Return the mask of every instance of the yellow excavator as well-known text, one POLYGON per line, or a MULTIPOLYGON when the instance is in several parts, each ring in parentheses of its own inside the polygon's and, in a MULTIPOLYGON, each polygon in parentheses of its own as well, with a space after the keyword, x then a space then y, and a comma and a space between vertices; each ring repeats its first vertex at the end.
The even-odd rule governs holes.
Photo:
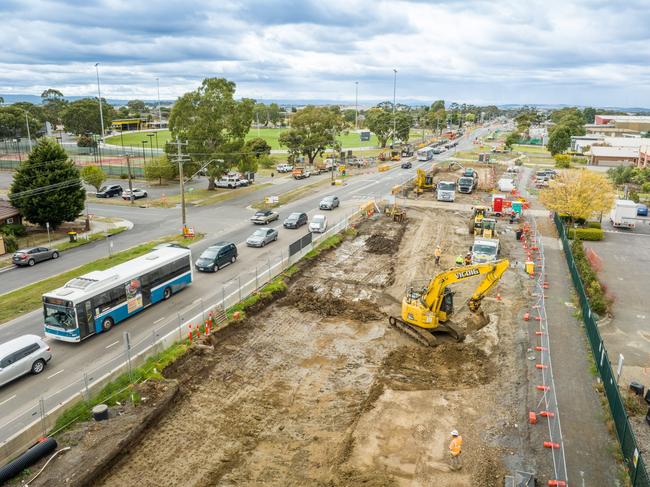
POLYGON ((402 301, 401 318, 389 317, 390 324, 425 346, 435 346, 436 339, 432 332, 446 332, 460 342, 465 336, 447 321, 453 313, 453 298, 454 292, 447 286, 478 276, 485 276, 474 291, 468 302, 469 310, 475 313, 480 309, 481 302, 485 295, 500 279, 509 266, 507 258, 495 262, 478 264, 455 268, 443 272, 435 276, 428 285, 419 289, 410 287, 402 301))
POLYGON ((433 179, 433 175, 428 173, 423 169, 418 168, 416 171, 415 184, 414 183, 416 193, 420 194, 426 190, 433 190, 435 185, 433 179))

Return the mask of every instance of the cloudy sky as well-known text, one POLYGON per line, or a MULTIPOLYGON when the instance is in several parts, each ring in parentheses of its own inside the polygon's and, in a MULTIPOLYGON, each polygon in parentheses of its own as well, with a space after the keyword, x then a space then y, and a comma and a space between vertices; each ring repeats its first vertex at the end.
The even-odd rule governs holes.
POLYGON ((393 98, 393 69, 397 69, 397 98, 427 101, 435 99, 473 103, 563 103, 585 105, 650 107, 650 11, 647 0, 606 1, 602 0, 427 0, 413 1, 363 0, 146 0, 0 0, 0 94, 40 94, 45 88, 57 88, 66 95, 96 95, 95 63, 99 61, 103 95, 113 98, 156 98, 156 76, 160 79, 161 99, 172 99, 196 87, 205 76, 223 76, 237 83, 238 95, 262 99, 322 99, 354 103, 355 81, 359 82, 359 99, 368 102, 393 98))

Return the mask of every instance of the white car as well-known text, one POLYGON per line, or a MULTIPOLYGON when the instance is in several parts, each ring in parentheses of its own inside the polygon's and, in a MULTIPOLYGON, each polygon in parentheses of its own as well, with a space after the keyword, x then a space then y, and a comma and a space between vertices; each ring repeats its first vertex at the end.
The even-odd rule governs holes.
POLYGON ((294 166, 290 164, 281 164, 276 166, 276 171, 280 173, 291 172, 294 168, 294 166))
POLYGON ((327 229, 327 217, 321 214, 313 215, 311 222, 309 224, 309 228, 310 232, 319 233, 324 233, 327 229))
MULTIPOLYGON (((133 196, 133 200, 134 199, 146 198, 148 195, 146 191, 138 188, 133 188, 132 192, 133 196)), ((130 200, 131 198, 131 190, 127 189, 122 192, 122 198, 125 200, 130 200)))
MULTIPOLYGON (((51 349, 39 336, 33 335, 23 335, 8 341, 0 345, 0 385, 3 385, 17 378, 30 373, 35 375, 41 373, 45 368, 47 363, 52 358, 51 349)), ((55 311, 54 314, 59 313, 65 314, 64 311, 55 311)), ((49 317, 44 321, 47 323, 49 317)))
POLYGON ((498 181, 497 186, 499 190, 499 191, 504 192, 509 192, 508 193, 514 190, 515 186, 512 180, 507 178, 503 178, 498 181))
POLYGON ((216 182, 216 187, 233 189, 241 186, 241 179, 237 176, 226 176, 216 182))

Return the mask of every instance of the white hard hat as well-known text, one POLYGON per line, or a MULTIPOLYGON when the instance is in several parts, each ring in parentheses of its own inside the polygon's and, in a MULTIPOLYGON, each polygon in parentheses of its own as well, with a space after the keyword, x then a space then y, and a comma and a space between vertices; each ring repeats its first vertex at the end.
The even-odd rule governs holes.
POLYGON ((459 434, 457 430, 453 430, 451 433, 451 436, 459 436, 459 434))

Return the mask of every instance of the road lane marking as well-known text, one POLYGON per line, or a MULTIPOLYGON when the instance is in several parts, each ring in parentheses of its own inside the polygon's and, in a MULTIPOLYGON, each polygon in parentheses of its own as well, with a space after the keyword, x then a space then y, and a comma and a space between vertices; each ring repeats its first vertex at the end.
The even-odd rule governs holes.
POLYGON ((47 377, 47 379, 50 379, 55 376, 63 372, 65 370, 63 369, 47 377))
POLYGON ((119 343, 119 340, 116 340, 116 341, 112 343, 105 347, 107 349, 119 343))
POLYGON ((153 324, 156 324, 164 320, 165 318, 166 317, 163 317, 159 318, 160 319, 154 321, 153 324))
POLYGON ((14 395, 5 400, 1 402, 0 401, 0 406, 4 405, 4 404, 13 399, 17 396, 16 395, 15 393, 14 395))

